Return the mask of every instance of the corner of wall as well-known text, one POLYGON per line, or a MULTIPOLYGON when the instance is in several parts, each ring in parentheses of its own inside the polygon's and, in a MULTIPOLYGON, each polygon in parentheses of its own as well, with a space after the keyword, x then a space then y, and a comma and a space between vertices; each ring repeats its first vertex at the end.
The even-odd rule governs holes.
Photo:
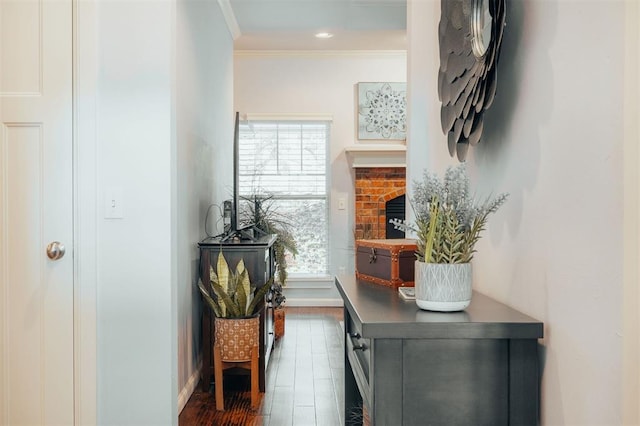
POLYGON ((241 34, 240 28, 238 24, 236 19, 235 14, 229 0, 218 0, 219 5, 230 33, 233 40, 236 40, 241 34))
MULTIPOLYGON (((177 317, 178 364, 177 383, 177 408, 181 411, 198 383, 200 367, 201 330, 200 319, 200 296, 196 286, 199 276, 199 254, 197 243, 205 237, 207 233, 215 234, 216 217, 204 224, 211 205, 221 203, 227 177, 231 178, 229 171, 232 155, 227 141, 232 140, 233 130, 233 41, 225 25, 226 16, 222 5, 226 1, 210 2, 181 0, 178 5, 176 32, 177 62, 180 66, 177 70, 176 122, 177 152, 177 254, 177 317)), ((213 216, 216 209, 210 209, 213 216)))

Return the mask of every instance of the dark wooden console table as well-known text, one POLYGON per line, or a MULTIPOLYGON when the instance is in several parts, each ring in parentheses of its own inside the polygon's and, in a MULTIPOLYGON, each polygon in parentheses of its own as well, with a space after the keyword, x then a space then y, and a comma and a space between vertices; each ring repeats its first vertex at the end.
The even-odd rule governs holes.
MULTIPOLYGON (((200 253, 200 277, 203 282, 208 282, 210 266, 216 264, 219 252, 222 251, 230 267, 234 270, 239 260, 243 259, 252 283, 259 287, 263 285, 274 276, 275 270, 273 244, 276 240, 276 235, 266 235, 254 241, 248 240, 233 240, 222 242, 219 237, 206 239, 199 243, 200 253)), ((274 341, 272 308, 268 304, 263 303, 260 315, 259 382, 260 391, 265 392, 265 374, 274 341)), ((202 391, 208 391, 214 373, 212 356, 214 329, 214 319, 210 308, 205 305, 203 309, 202 326, 202 351, 203 363, 201 377, 202 391)))
POLYGON ((339 276, 335 282, 344 301, 345 343, 345 423, 350 424, 352 410, 362 407, 368 412, 371 425, 492 425, 539 425, 539 394, 540 372, 538 358, 538 339, 543 337, 543 324, 484 295, 474 292, 471 304, 464 312, 439 313, 420 310, 413 301, 402 300, 394 289, 358 280, 352 276, 339 276))

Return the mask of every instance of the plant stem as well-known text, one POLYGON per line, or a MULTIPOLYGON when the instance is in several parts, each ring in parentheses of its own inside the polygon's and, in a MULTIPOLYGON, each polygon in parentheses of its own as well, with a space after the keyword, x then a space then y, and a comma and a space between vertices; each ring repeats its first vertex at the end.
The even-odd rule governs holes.
POLYGON ((425 249, 425 263, 431 263, 432 259, 432 252, 436 233, 437 223, 439 211, 439 201, 436 196, 431 200, 430 207, 430 216, 429 229, 425 249))

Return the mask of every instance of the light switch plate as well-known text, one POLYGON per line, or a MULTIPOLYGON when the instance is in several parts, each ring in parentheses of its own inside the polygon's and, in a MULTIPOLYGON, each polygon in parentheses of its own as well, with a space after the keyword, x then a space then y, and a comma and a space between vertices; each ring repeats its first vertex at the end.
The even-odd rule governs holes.
POLYGON ((344 197, 340 197, 339 199, 338 197, 338 210, 345 210, 346 208, 346 200, 344 197))
POLYGON ((105 192, 105 218, 110 219, 120 219, 124 218, 124 207, 123 192, 121 187, 108 187, 105 192))

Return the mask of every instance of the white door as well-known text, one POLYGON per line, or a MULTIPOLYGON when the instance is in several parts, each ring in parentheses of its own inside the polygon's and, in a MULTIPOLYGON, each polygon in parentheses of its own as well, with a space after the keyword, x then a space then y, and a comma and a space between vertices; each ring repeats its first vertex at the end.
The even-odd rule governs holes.
POLYGON ((73 219, 72 196, 72 13, 71 0, 0 0, 0 425, 70 425, 74 420, 73 371, 73 270, 72 229, 73 219), (66 254, 58 260, 50 260, 47 254, 47 245, 56 240, 66 247, 66 254))

